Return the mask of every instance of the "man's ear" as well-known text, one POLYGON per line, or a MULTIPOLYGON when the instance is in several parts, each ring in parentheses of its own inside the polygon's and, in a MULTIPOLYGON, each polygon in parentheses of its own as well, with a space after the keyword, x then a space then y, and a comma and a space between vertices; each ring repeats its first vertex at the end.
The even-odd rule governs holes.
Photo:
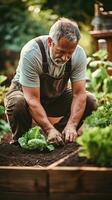
POLYGON ((48 40, 48 46, 51 47, 52 41, 52 39, 49 35, 48 40))

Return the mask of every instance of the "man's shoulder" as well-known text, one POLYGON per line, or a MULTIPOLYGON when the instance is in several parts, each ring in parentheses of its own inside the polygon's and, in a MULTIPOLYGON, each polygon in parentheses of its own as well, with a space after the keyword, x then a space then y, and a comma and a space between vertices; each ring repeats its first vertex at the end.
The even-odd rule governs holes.
POLYGON ((77 54, 85 54, 85 52, 83 48, 83 47, 78 44, 73 54, 75 56, 77 54))
POLYGON ((72 66, 75 66, 80 65, 78 64, 82 62, 85 63, 87 62, 87 57, 85 52, 83 48, 84 47, 82 47, 79 45, 78 44, 72 56, 72 66))
POLYGON ((84 48, 79 45, 78 44, 72 56, 73 61, 75 58, 75 60, 78 59, 79 60, 81 58, 85 58, 86 56, 85 50, 83 49, 84 48))
POLYGON ((46 46, 48 36, 46 35, 42 35, 44 36, 39 36, 35 38, 32 39, 25 44, 22 49, 21 52, 25 52, 23 53, 28 52, 26 53, 36 51, 40 50, 37 42, 35 41, 39 39, 43 42, 44 46, 46 46))
POLYGON ((37 42, 36 41, 37 39, 41 39, 41 40, 43 43, 45 47, 46 50, 47 46, 46 48, 47 42, 47 40, 48 36, 41 36, 34 38, 26 43, 23 47, 21 51, 21 56, 22 58, 25 57, 29 59, 34 58, 39 59, 37 58, 41 59, 42 57, 40 49, 37 42))

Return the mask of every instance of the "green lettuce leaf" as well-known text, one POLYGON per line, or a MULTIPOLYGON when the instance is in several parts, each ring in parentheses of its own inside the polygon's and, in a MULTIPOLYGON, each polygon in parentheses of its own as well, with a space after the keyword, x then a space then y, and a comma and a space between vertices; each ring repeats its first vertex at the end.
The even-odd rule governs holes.
POLYGON ((22 148, 29 150, 34 150, 36 149, 40 151, 48 150, 51 151, 55 149, 53 145, 47 143, 45 136, 42 133, 42 131, 40 127, 38 126, 35 127, 31 129, 27 132, 20 138, 18 140, 19 143, 22 148))

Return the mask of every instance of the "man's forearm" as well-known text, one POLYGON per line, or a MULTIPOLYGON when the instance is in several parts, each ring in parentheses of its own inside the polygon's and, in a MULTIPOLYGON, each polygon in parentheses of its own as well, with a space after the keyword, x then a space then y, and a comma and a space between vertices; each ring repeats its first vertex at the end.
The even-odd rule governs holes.
POLYGON ((68 121, 67 125, 75 125, 73 126, 77 127, 84 112, 86 104, 86 95, 85 93, 83 94, 74 95, 72 102, 71 108, 71 112, 70 117, 68 121))
POLYGON ((33 119, 35 120, 35 122, 39 124, 46 133, 50 130, 49 129, 53 128, 53 126, 48 119, 47 115, 44 109, 40 103, 41 102, 37 102, 36 100, 36 102, 32 100, 32 101, 29 105, 29 109, 33 119))

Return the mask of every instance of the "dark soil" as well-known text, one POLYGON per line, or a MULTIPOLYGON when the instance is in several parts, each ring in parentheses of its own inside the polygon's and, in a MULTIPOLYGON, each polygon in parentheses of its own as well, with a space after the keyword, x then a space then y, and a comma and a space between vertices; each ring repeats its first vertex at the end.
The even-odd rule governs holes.
POLYGON ((72 156, 68 159, 63 162, 64 163, 59 164, 59 166, 73 166, 71 167, 76 166, 97 166, 85 158, 83 157, 79 157, 77 153, 76 155, 72 156))
POLYGON ((27 151, 22 149, 19 145, 11 144, 0 144, 0 166, 35 166, 35 167, 47 166, 60 159, 74 151, 79 147, 77 145, 73 143, 69 143, 69 144, 64 145, 66 146, 56 148, 54 151, 50 152, 39 152, 35 150, 36 151, 27 151))
MULTIPOLYGON (((56 148, 54 151, 50 152, 39 152, 35 150, 36 151, 29 151, 22 149, 19 145, 11 144, 0 144, 0 166, 26 166, 43 167, 48 166, 75 151, 78 149, 78 145, 74 143, 71 143, 67 144, 65 146, 56 148)), ((91 161, 85 158, 81 157, 79 157, 77 153, 73 156, 70 156, 70 157, 60 164, 58 166, 80 166, 99 167, 99 166, 95 164, 91 161)), ((105 166, 108 167, 112 167, 112 166, 105 166)))
MULTIPOLYGON (((61 166, 66 166, 77 167, 81 167, 85 166, 90 167, 101 167, 101 165, 96 164, 91 160, 89 160, 84 157, 79 157, 77 152, 75 155, 70 157, 64 161, 60 164, 58 165, 61 166)), ((106 165, 106 167, 112 167, 112 165, 106 165)))

